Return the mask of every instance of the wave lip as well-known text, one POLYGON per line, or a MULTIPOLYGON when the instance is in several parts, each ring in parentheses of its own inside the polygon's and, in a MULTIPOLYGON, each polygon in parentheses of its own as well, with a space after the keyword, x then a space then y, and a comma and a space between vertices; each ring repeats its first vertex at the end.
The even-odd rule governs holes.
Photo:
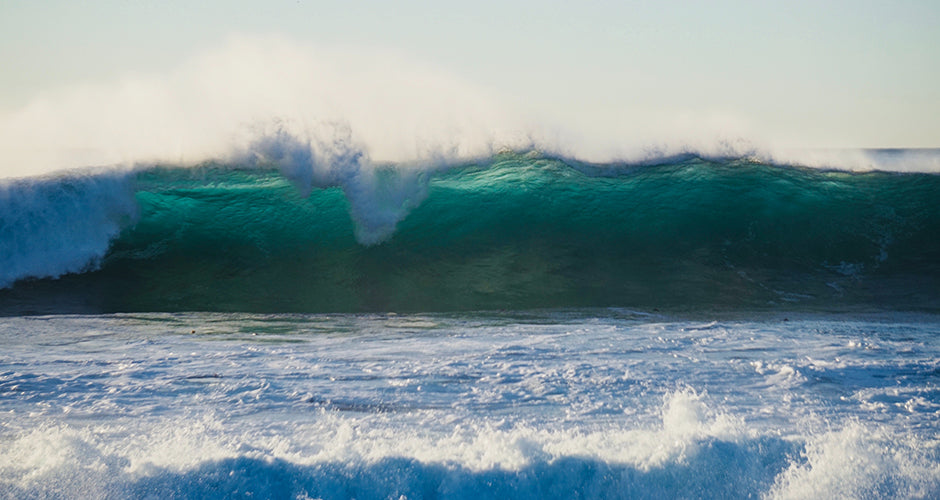
POLYGON ((107 172, 98 174, 76 173, 42 177, 0 181, 0 288, 9 287, 16 281, 27 278, 57 278, 67 273, 77 273, 97 268, 110 247, 111 241, 126 227, 132 224, 138 216, 138 208, 134 198, 132 174, 127 172, 107 172))
POLYGON ((355 222, 356 240, 365 245, 381 243, 391 237, 398 223, 427 196, 428 175, 419 169, 397 168, 382 169, 372 164, 365 149, 356 143, 349 129, 336 126, 330 136, 304 140, 281 128, 260 137, 252 142, 240 163, 251 165, 274 165, 287 178, 291 180, 302 196, 309 197, 314 189, 341 187, 350 205, 350 213, 355 222))

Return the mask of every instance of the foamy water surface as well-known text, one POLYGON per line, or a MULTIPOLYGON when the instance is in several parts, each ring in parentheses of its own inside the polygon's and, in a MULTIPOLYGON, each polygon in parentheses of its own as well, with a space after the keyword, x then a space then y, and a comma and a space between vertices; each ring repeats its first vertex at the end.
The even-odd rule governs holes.
POLYGON ((940 494, 940 465, 937 319, 930 317, 897 316, 860 319, 805 317, 721 321, 683 320, 619 310, 441 315, 306 315, 166 314, 5 318, 0 323, 5 350, 0 356, 0 496, 7 498, 220 498, 243 497, 314 498, 500 498, 659 498, 663 497, 746 498, 930 498, 940 494))

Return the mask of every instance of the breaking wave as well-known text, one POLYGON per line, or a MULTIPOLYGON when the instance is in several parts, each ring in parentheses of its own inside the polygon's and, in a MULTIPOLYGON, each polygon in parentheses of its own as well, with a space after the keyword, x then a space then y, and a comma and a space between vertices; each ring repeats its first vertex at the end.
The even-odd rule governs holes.
POLYGON ((10 312, 211 310, 301 312, 398 310, 412 311, 601 306, 692 309, 877 307, 935 311, 940 305, 940 175, 927 173, 849 172, 768 164, 753 158, 712 158, 688 154, 641 162, 593 164, 535 152, 505 152, 472 160, 417 164, 371 164, 348 136, 341 133, 320 144, 277 133, 250 145, 231 162, 188 167, 164 165, 122 173, 72 174, 5 182, 0 200, 3 303, 10 312))

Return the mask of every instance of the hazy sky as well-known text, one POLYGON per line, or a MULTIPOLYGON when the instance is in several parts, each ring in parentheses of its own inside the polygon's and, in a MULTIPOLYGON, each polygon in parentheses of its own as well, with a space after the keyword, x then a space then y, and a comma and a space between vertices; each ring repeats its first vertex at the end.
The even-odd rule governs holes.
POLYGON ((160 1, 120 0, 91 2, 6 0, 0 6, 0 112, 15 112, 46 92, 79 84, 105 83, 129 74, 158 74, 171 71, 200 50, 220 45, 231 35, 277 34, 303 45, 393 50, 495 95, 517 107, 591 137, 611 139, 650 130, 658 134, 706 129, 767 139, 790 147, 940 147, 940 1, 692 1, 542 2, 516 0, 459 2, 439 1, 160 1))

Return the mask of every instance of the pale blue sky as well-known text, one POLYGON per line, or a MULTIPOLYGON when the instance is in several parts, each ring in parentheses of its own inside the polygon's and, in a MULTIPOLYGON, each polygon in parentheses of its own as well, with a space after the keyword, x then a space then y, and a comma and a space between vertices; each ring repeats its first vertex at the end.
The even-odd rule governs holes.
POLYGON ((700 122, 769 138, 791 147, 938 147, 940 139, 940 1, 852 1, 574 2, 494 1, 454 2, 440 1, 352 2, 304 0, 165 2, 121 0, 90 2, 5 0, 0 6, 0 111, 15 111, 45 91, 85 82, 105 82, 125 74, 168 72, 197 50, 219 44, 231 34, 280 34, 299 43, 396 50, 587 135, 631 134, 648 125, 666 135, 671 127, 695 128, 700 122))

